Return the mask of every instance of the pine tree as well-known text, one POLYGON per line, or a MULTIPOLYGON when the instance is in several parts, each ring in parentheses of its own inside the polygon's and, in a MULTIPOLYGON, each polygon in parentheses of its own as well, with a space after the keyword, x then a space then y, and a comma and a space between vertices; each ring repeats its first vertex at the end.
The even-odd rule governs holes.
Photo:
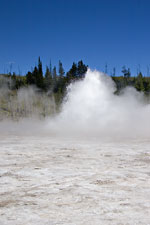
POLYGON ((137 76, 135 84, 135 88, 139 91, 143 91, 144 92, 145 91, 143 79, 143 76, 141 72, 139 72, 138 76, 137 76))
POLYGON ((38 69, 35 65, 33 72, 32 71, 32 76, 33 84, 37 85, 38 87, 37 83, 38 77, 38 69))
POLYGON ((58 81, 57 76, 56 66, 55 65, 52 72, 53 82, 53 88, 54 92, 57 92, 57 79, 58 81))
POLYGON ((44 81, 45 85, 45 89, 48 90, 52 87, 52 75, 48 67, 46 67, 45 80, 44 79, 45 83, 44 81))
POLYGON ((29 71, 26 75, 26 83, 30 85, 35 84, 35 79, 33 78, 33 74, 29 71))
POLYGON ((58 89, 60 93, 63 93, 65 89, 65 82, 66 80, 64 76, 65 73, 62 65, 62 63, 59 59, 59 70, 58 85, 58 89))
POLYGON ((59 77, 62 78, 63 78, 64 74, 65 74, 62 64, 62 63, 59 59, 59 77))
POLYGON ((38 72, 36 78, 36 83, 37 87, 42 88, 44 87, 43 71, 42 68, 42 63, 40 59, 40 58, 39 56, 38 63, 38 72))
POLYGON ((83 65, 83 61, 82 60, 78 62, 77 74, 79 78, 83 78, 84 76, 87 71, 88 65, 87 67, 84 63, 83 65))
POLYGON ((49 70, 52 77, 52 68, 51 59, 50 61, 49 70))
POLYGON ((57 75, 56 66, 54 66, 53 71, 53 80, 57 81, 57 75))
POLYGON ((76 78, 77 76, 78 69, 76 63, 73 62, 71 69, 67 72, 66 77, 67 75, 67 81, 70 82, 71 80, 76 78))

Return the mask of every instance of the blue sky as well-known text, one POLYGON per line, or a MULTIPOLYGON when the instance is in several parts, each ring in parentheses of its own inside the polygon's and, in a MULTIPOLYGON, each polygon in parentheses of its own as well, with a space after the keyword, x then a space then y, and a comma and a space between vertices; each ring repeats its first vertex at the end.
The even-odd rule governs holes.
POLYGON ((19 69, 23 75, 29 70, 36 65, 38 56, 40 56, 44 67, 51 61, 53 66, 58 64, 58 60, 62 61, 65 71, 69 70, 73 61, 77 62, 81 59, 93 69, 104 70, 106 62, 108 65, 108 75, 112 72, 113 67, 116 67, 116 73, 120 76, 122 66, 125 65, 131 69, 132 75, 136 75, 138 66, 144 74, 147 75, 147 66, 150 66, 150 0, 0 0, 0 73, 10 71, 10 65, 12 65, 12 71, 18 73, 19 69))

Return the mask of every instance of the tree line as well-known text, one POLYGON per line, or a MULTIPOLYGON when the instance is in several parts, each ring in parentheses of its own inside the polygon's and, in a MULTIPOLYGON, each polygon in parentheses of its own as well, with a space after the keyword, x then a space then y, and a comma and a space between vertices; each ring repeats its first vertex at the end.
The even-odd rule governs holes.
POLYGON ((47 91, 51 90, 51 91, 55 93, 59 92, 63 93, 66 87, 66 85, 76 79, 80 79, 83 78, 87 70, 88 66, 85 65, 82 60, 77 63, 78 64, 74 63, 73 64, 70 70, 65 74, 65 72, 61 61, 59 59, 58 72, 57 74, 56 66, 55 66, 52 68, 51 62, 49 68, 47 65, 45 75, 43 75, 42 63, 39 56, 38 62, 38 66, 35 66, 32 72, 29 71, 26 75, 26 84, 29 85, 35 85, 42 90, 47 91))
MULTIPOLYGON (((21 76, 17 75, 14 73, 5 74, 4 76, 9 78, 13 82, 8 82, 9 84, 9 88, 13 90, 16 90, 23 86, 33 85, 37 87, 39 91, 46 92, 53 94, 56 96, 56 100, 61 100, 65 94, 66 88, 68 84, 76 80, 83 79, 88 68, 88 66, 84 64, 82 60, 76 63, 74 61, 69 71, 65 73, 62 62, 59 60, 58 66, 58 70, 57 72, 56 66, 52 67, 51 62, 49 66, 46 66, 46 71, 47 72, 43 73, 43 68, 41 60, 39 56, 38 61, 38 65, 34 67, 33 71, 28 71, 26 75, 25 76, 21 76)), ((140 71, 136 77, 131 76, 131 74, 130 69, 123 66, 122 69, 122 75, 120 76, 115 76, 115 68, 113 73, 112 78, 116 84, 117 90, 116 92, 119 93, 121 89, 125 88, 127 86, 131 86, 136 87, 137 91, 141 91, 145 93, 145 94, 149 94, 150 92, 150 77, 144 77, 140 71)))

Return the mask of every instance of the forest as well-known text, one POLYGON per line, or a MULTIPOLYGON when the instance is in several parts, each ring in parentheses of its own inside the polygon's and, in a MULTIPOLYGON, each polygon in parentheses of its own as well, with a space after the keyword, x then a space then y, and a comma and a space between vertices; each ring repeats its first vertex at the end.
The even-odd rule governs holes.
MULTIPOLYGON (((55 65, 53 68, 52 65, 46 66, 46 70, 44 74, 43 69, 42 62, 39 56, 37 67, 36 65, 32 71, 28 71, 26 75, 17 75, 13 72, 14 73, 9 72, 8 74, 0 74, 0 119, 12 117, 10 118, 15 119, 35 115, 43 117, 54 114, 61 109, 60 107, 66 93, 67 87, 70 83, 83 79, 88 68, 88 65, 84 64, 82 60, 76 63, 74 61, 68 72, 66 74, 61 61, 58 62, 58 70, 55 65)), ((130 86, 136 88, 137 91, 144 93, 145 96, 149 96, 150 90, 150 77, 143 76, 141 71, 135 76, 131 76, 130 68, 122 67, 121 75, 115 74, 115 69, 112 76, 111 76, 116 85, 116 90, 115 94, 119 94, 125 87, 130 86)))

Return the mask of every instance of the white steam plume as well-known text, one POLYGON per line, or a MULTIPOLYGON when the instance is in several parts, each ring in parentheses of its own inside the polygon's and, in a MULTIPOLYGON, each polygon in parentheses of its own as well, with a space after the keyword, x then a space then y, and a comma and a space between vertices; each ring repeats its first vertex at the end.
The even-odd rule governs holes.
POLYGON ((54 118, 48 123, 47 127, 49 127, 50 131, 56 134, 65 135, 87 136, 110 137, 150 137, 150 105, 145 102, 143 94, 138 92, 133 88, 129 87, 124 90, 120 96, 113 93, 116 91, 115 84, 110 77, 100 72, 88 70, 88 71, 84 79, 80 81, 74 83, 69 86, 67 96, 62 107, 61 113, 54 118))
POLYGON ((114 138, 150 138, 150 104, 146 100, 143 93, 138 92, 133 88, 129 87, 123 90, 121 94, 118 95, 114 94, 116 90, 115 84, 110 77, 100 72, 88 70, 84 79, 73 83, 68 86, 67 95, 63 103, 59 114, 49 113, 55 111, 55 106, 54 101, 47 96, 39 94, 32 87, 20 89, 14 97, 11 94, 0 91, 1 98, 1 109, 0 114, 6 110, 12 114, 12 118, 16 118, 22 116, 22 120, 18 122, 10 122, 10 116, 7 120, 5 119, 0 122, 0 132, 4 133, 11 132, 9 133, 25 134, 29 133, 31 134, 64 136, 69 137, 78 137, 85 138, 83 137, 114 138), (45 119, 40 120, 38 115, 44 115, 44 117, 49 114, 53 115, 48 117, 45 119))

